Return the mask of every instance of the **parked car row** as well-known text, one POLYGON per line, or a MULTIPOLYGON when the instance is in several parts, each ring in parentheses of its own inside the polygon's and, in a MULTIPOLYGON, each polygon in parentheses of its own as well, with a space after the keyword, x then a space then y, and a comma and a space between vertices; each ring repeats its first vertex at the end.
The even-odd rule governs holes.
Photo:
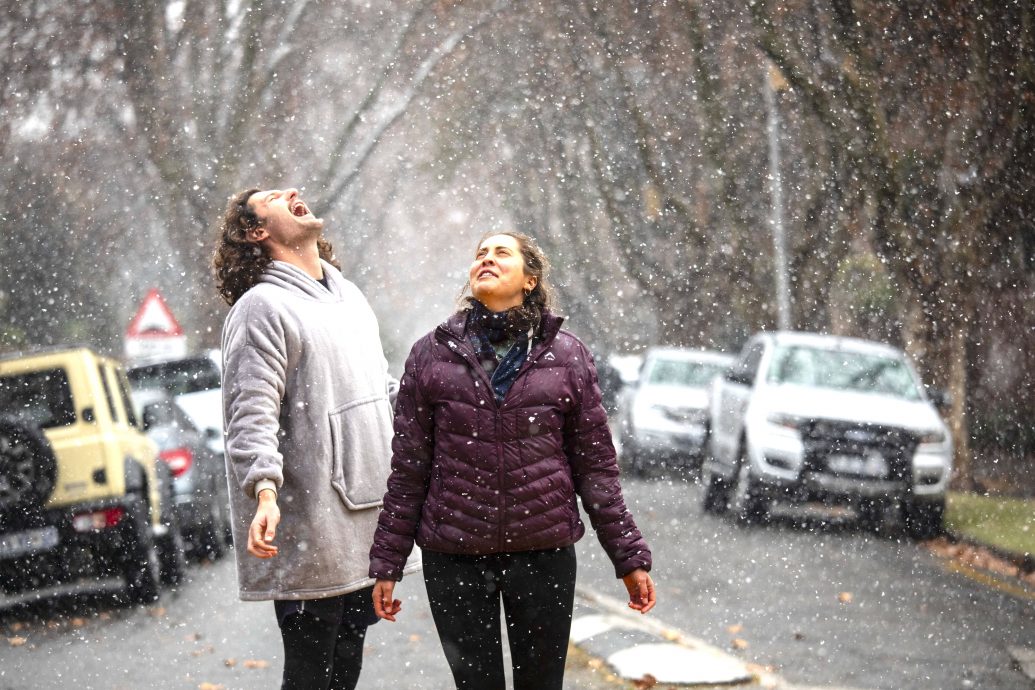
POLYGON ((197 430, 171 394, 153 391, 133 391, 121 364, 84 348, 58 348, 0 357, 0 595, 11 602, 86 578, 119 576, 124 582, 127 601, 150 602, 158 597, 161 584, 175 584, 185 575, 185 549, 192 544, 197 555, 220 556, 228 545, 227 488, 220 441, 218 453, 210 447, 214 439, 197 430))
POLYGON ((765 521, 774 505, 819 502, 852 507, 863 521, 874 525, 896 514, 913 537, 926 538, 942 531, 946 492, 951 473, 953 452, 951 436, 937 409, 943 397, 926 391, 905 353, 891 346, 859 339, 797 332, 761 333, 750 339, 735 360, 710 353, 657 349, 646 352, 639 381, 624 393, 617 418, 623 466, 636 473, 656 462, 701 469, 704 511, 729 515, 743 524, 765 521))

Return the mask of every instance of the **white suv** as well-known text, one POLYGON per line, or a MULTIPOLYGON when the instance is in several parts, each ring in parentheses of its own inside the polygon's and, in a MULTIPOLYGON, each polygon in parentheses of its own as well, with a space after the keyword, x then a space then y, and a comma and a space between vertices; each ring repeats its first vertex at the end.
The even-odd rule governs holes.
POLYGON ((920 539, 940 533, 953 452, 950 434, 904 353, 893 347, 859 339, 794 332, 760 333, 747 342, 735 364, 712 384, 710 454, 702 467, 705 511, 719 513, 730 510, 740 522, 764 521, 772 501, 846 503, 855 507, 863 519, 880 520, 889 506, 898 508, 909 532, 920 539))

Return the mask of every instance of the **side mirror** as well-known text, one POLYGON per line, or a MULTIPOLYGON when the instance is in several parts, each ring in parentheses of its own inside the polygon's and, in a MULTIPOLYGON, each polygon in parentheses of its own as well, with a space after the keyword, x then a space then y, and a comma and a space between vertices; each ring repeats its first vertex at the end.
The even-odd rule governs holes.
POLYGON ((204 437, 208 440, 216 440, 221 438, 221 432, 217 429, 213 427, 206 427, 204 430, 204 437))
POLYGON ((95 413, 93 407, 87 407, 82 410, 81 415, 84 422, 89 423, 95 423, 95 413))
POLYGON ((725 379, 729 382, 747 386, 751 386, 753 382, 753 378, 750 373, 736 367, 732 367, 725 373, 725 379))

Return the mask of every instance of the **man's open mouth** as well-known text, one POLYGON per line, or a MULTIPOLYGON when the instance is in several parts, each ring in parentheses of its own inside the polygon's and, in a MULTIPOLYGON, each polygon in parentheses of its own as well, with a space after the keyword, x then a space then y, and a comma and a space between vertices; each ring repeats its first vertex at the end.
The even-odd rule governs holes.
POLYGON ((497 277, 496 274, 488 270, 484 270, 478 273, 477 278, 480 279, 487 276, 490 277, 497 277))
POLYGON ((306 215, 310 212, 302 201, 297 201, 292 205, 291 212, 297 217, 301 217, 306 215))

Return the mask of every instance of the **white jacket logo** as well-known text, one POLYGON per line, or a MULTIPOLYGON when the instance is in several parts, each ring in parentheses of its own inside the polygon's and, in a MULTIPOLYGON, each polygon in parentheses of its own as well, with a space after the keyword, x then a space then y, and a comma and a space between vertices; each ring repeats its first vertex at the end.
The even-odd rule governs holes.
POLYGON ((543 356, 544 360, 548 361, 552 361, 556 358, 552 352, 548 352, 543 356))

